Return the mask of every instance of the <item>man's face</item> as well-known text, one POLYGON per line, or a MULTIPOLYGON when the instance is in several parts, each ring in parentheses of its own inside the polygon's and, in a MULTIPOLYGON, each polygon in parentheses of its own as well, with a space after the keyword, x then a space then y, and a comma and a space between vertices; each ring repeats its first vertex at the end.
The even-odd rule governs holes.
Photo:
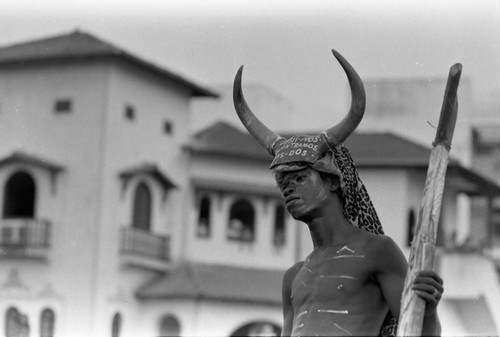
POLYGON ((297 220, 307 221, 309 219, 322 213, 322 208, 326 206, 327 200, 332 195, 332 190, 330 184, 327 180, 323 180, 317 171, 308 167, 298 171, 285 172, 278 183, 283 195, 286 207, 291 215, 297 220))

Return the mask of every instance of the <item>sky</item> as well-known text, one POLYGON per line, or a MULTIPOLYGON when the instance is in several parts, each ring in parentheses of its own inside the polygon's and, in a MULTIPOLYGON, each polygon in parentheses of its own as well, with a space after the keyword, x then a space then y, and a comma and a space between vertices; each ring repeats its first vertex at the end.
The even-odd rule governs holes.
MULTIPOLYGON (((474 99, 481 103, 482 109, 493 109, 500 100, 500 1, 496 0, 268 0, 166 0, 162 1, 142 0, 89 0, 81 1, 59 0, 3 0, 0 5, 0 46, 56 35, 69 33, 77 29, 93 34, 140 57, 173 71, 204 86, 231 83, 239 66, 245 65, 243 83, 257 82, 277 90, 301 111, 321 115, 332 109, 344 109, 349 102, 345 75, 329 50, 336 49, 355 67, 362 79, 424 78, 446 77, 451 66, 458 62, 463 64, 462 78, 468 77, 472 82, 474 99)), ((316 118, 311 127, 322 124, 321 118, 316 118)))

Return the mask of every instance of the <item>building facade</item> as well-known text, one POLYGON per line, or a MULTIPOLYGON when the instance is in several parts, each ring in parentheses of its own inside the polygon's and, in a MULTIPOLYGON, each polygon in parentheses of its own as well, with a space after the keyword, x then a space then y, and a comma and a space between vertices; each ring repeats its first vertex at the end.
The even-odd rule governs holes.
MULTIPOLYGON (((0 48, 0 204, 3 208, 0 223, 0 326, 4 335, 55 336, 150 336, 167 335, 200 336, 278 335, 281 327, 281 278, 285 269, 308 255, 312 248, 307 227, 295 221, 286 212, 269 168, 270 158, 248 134, 226 122, 215 122, 192 134, 190 102, 194 99, 216 100, 216 93, 86 33, 78 32, 0 48)), ((385 230, 407 253, 423 190, 429 153, 429 149, 392 133, 355 133, 347 143, 382 221, 385 230)), ((481 326, 488 332, 498 331, 499 304, 498 284, 489 284, 463 297, 459 281, 461 261, 445 251, 453 246, 458 212, 457 196, 464 194, 485 196, 498 194, 499 186, 452 160, 449 170, 443 205, 440 238, 444 258, 438 258, 437 267, 453 285, 445 294, 442 317, 444 330, 453 333, 478 332, 476 327, 460 326, 469 303, 474 303, 477 312, 487 312, 481 326)), ((491 266, 479 255, 469 255, 474 265, 491 266)))

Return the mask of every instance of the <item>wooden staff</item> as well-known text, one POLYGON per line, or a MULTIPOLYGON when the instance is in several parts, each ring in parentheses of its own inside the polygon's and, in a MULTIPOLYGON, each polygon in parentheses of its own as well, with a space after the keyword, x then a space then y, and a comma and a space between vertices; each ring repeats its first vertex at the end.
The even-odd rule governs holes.
POLYGON ((432 270, 433 268, 438 222, 440 217, 441 205, 450 148, 456 121, 458 106, 457 91, 462 69, 462 65, 458 63, 451 67, 447 83, 437 131, 430 157, 423 197, 416 224, 409 260, 408 269, 401 301, 401 310, 397 336, 421 336, 425 307, 425 301, 416 295, 411 288, 416 273, 423 270, 432 270))

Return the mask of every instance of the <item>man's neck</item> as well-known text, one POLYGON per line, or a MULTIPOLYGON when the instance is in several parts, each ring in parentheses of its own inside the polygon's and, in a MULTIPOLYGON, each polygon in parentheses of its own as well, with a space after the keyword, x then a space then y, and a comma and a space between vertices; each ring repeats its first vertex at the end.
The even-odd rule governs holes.
POLYGON ((313 243, 315 249, 320 249, 345 242, 351 239, 355 233, 356 229, 352 225, 345 217, 342 211, 341 207, 332 207, 329 211, 322 215, 314 218, 307 222, 313 243))

